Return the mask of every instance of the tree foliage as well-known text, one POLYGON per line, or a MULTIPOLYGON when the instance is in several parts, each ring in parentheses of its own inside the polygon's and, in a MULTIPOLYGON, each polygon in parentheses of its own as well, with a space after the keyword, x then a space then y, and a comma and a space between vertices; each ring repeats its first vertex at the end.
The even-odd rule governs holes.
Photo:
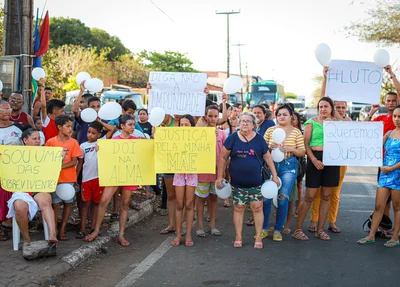
POLYGON ((315 75, 312 80, 315 84, 316 88, 315 89, 312 93, 312 106, 317 106, 317 104, 321 96, 321 88, 323 80, 324 79, 322 75, 315 75))
POLYGON ((4 20, 4 6, 3 1, 0 1, 0 56, 2 55, 3 47, 3 38, 4 20))
POLYGON ((297 95, 293 93, 289 92, 285 92, 285 98, 296 99, 297 97, 297 95))
POLYGON ((126 54, 119 57, 117 62, 114 63, 114 66, 119 83, 139 88, 145 88, 148 80, 149 69, 148 69, 141 65, 141 59, 136 57, 132 54, 126 54))
POLYGON ((349 36, 357 37, 359 40, 367 42, 375 42, 387 45, 391 45, 395 44, 400 45, 400 1, 396 0, 379 0, 374 9, 369 9, 367 12, 367 19, 363 19, 353 23, 345 28, 345 29, 349 36))
POLYGON ((143 62, 146 67, 152 70, 158 71, 173 72, 199 72, 192 67, 193 62, 189 58, 188 60, 187 54, 183 54, 179 52, 166 51, 162 54, 155 51, 151 52, 144 50, 139 53, 139 57, 143 59, 143 62))
POLYGON ((108 60, 113 60, 117 59, 117 57, 131 52, 126 48, 121 41, 117 36, 111 36, 105 31, 97 28, 93 28, 92 27, 91 32, 92 37, 91 42, 92 47, 96 47, 98 50, 102 50, 106 49, 110 51, 107 55, 108 60))

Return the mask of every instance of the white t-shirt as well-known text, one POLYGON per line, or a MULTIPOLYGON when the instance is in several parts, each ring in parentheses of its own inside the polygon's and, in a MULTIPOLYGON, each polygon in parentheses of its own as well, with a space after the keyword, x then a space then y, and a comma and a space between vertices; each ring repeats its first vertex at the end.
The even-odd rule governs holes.
POLYGON ((21 139, 22 131, 17 127, 13 125, 10 126, 5 128, 0 128, 0 144, 3 145, 22 145, 22 143, 21 139))
POLYGON ((39 131, 40 137, 40 145, 43 146, 45 145, 45 137, 43 132, 41 131, 39 131))
POLYGON ((79 158, 84 158, 83 171, 82 178, 82 182, 85 182, 98 178, 98 156, 97 152, 95 148, 97 144, 97 140, 96 142, 85 142, 80 145, 80 146, 82 153, 82 157, 79 158))

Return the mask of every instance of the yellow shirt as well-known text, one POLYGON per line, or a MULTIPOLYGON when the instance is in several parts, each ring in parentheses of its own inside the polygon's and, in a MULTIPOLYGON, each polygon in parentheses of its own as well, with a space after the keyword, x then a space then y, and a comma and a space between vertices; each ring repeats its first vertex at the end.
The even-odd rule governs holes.
MULTIPOLYGON (((304 138, 300 130, 296 128, 295 127, 289 136, 288 136, 282 144, 283 145, 288 147, 292 147, 299 150, 305 150, 304 139, 304 138)), ((276 126, 272 127, 271 127, 265 132, 264 137, 264 138, 270 148, 274 143, 273 139, 272 138, 272 134, 277 127, 276 126)), ((291 153, 286 153, 284 158, 288 158, 293 155, 291 153)))

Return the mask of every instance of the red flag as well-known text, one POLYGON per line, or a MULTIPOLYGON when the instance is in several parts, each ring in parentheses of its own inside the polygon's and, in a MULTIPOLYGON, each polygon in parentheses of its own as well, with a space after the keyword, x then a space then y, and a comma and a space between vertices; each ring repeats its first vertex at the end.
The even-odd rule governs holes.
POLYGON ((35 54, 36 56, 40 56, 47 52, 48 50, 49 45, 50 29, 49 18, 48 11, 47 11, 44 19, 41 26, 40 33, 40 47, 35 54))

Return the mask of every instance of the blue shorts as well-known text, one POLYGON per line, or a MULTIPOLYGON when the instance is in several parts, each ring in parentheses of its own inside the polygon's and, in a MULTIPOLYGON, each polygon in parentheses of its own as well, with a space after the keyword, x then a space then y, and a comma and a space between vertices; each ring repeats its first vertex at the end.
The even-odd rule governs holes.
MULTIPOLYGON (((70 200, 65 201, 59 198, 57 194, 55 193, 57 192, 53 192, 51 193, 52 199, 52 203, 55 204, 63 202, 66 203, 72 203, 74 200, 74 198, 73 198, 70 200)), ((63 183, 65 184, 69 184, 73 186, 74 188, 74 183, 63 183)))

